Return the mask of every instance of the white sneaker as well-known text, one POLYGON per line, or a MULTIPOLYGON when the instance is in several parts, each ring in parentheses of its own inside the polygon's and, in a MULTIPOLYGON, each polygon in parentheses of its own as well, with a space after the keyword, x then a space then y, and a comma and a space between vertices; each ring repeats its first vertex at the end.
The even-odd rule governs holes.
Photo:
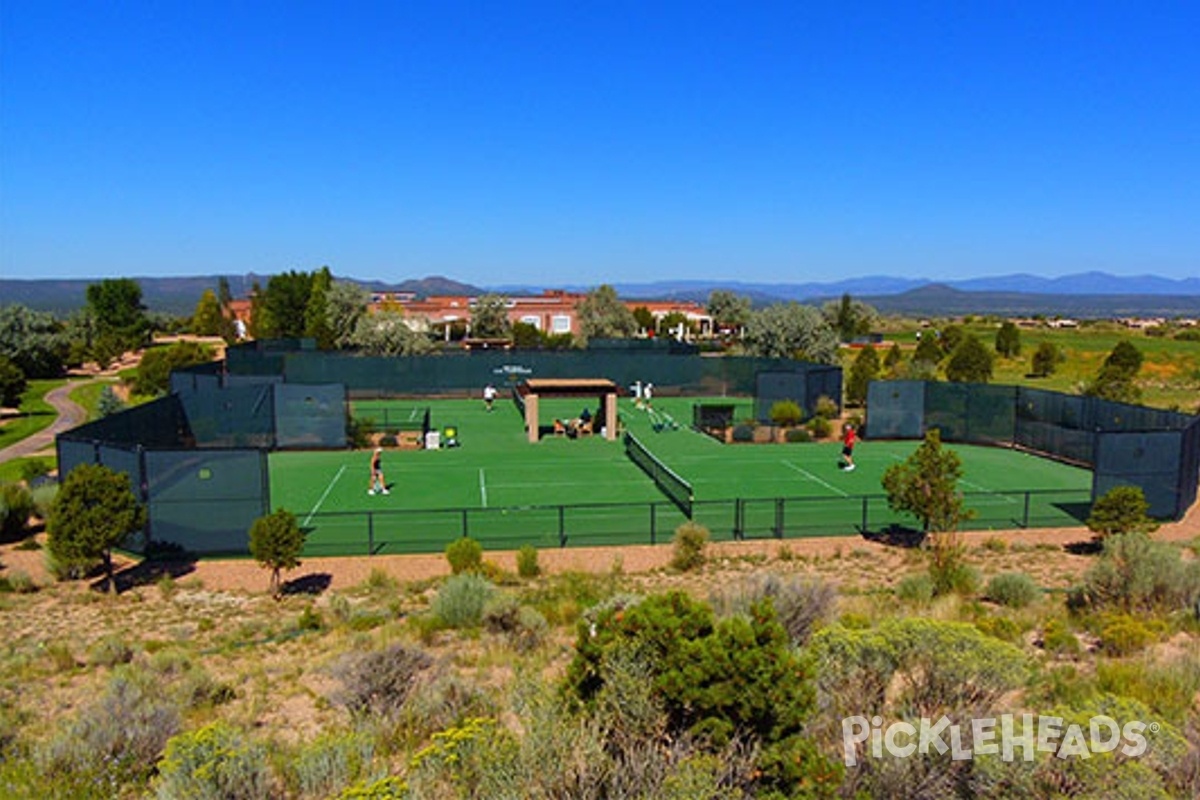
POLYGON ((384 488, 380 490, 382 494, 386 495, 391 494, 389 490, 385 488, 384 488))
POLYGON ((376 493, 374 489, 369 489, 367 493, 372 496, 376 493))
POLYGON ((856 465, 852 464, 851 464, 846 467, 846 471, 852 471, 855 469, 856 465))

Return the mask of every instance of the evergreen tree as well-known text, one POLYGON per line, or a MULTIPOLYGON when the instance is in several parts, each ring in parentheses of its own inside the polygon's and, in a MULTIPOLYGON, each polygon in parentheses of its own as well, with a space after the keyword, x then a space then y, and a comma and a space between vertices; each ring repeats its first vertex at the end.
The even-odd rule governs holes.
POLYGON ((1031 363, 1031 374, 1036 377, 1047 377, 1055 372, 1060 358, 1058 347, 1054 343, 1047 341, 1040 342, 1033 355, 1031 363))
POLYGON ((966 334, 948 359, 945 369, 947 379, 956 382, 970 382, 985 383, 991 380, 993 369, 993 355, 980 340, 972 334, 966 334))
POLYGON ((508 316, 508 308, 506 299, 500 295, 492 294, 484 294, 475 299, 471 312, 471 327, 473 336, 479 338, 507 338, 511 333, 511 326, 508 316))
POLYGON ((638 331, 638 324, 631 311, 620 299, 612 286, 604 284, 589 292, 580 303, 577 310, 580 328, 580 337, 583 343, 595 338, 627 338, 633 336, 638 331))
POLYGON ((27 381, 24 373, 8 356, 0 355, 0 405, 11 408, 19 408, 22 396, 27 388, 27 381))
POLYGON ((287 510, 279 509, 271 514, 260 517, 254 521, 249 531, 249 549, 252 556, 261 566, 271 570, 270 589, 272 596, 278 598, 282 592, 281 571, 293 569, 300 565, 299 557, 304 547, 305 536, 293 514, 287 510))
POLYGON ((47 524, 49 552, 59 566, 74 574, 84 574, 98 562, 102 563, 110 591, 116 591, 111 554, 113 549, 120 546, 133 534, 143 528, 146 519, 144 510, 133 493, 128 473, 114 471, 102 465, 81 464, 73 468, 64 481, 53 503, 47 524))
POLYGON ((889 507, 894 511, 914 515, 926 532, 947 532, 956 530, 960 522, 972 517, 972 512, 965 507, 964 500, 957 488, 957 482, 962 476, 961 460, 956 453, 942 447, 939 429, 934 428, 927 431, 923 442, 908 459, 887 469, 881 481, 887 494, 889 507))
POLYGON ((320 350, 328 350, 334 348, 335 334, 329 321, 328 297, 333 281, 330 269, 326 266, 312 274, 310 292, 305 306, 304 317, 304 336, 313 339, 320 350))
POLYGON ((216 294, 210 289, 206 289, 198 302, 192 318, 191 330, 195 334, 203 336, 213 336, 221 334, 223 317, 222 310, 216 294))
POLYGON ((1134 381, 1136 375, 1142 365, 1143 355, 1136 347, 1125 339, 1117 344, 1104 361, 1096 377, 1085 389, 1085 394, 1119 402, 1135 403, 1140 399, 1141 393, 1134 381))
POLYGON ((847 402, 852 405, 863 405, 866 401, 869 383, 878 377, 880 370, 880 365, 877 353, 873 347, 867 346, 860 350, 853 363, 845 387, 847 402))
POLYGON ((995 349, 998 354, 1006 358, 1013 358, 1019 355, 1021 350, 1020 333, 1018 327, 1012 322, 1006 319, 997 332, 995 342, 995 349))

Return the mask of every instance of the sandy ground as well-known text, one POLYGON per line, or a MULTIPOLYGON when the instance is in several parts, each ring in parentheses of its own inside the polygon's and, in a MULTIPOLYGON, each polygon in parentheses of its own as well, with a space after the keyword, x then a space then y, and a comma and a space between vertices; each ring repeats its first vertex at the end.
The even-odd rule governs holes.
MULTIPOLYGON (((299 568, 285 574, 285 580, 301 585, 314 584, 325 590, 342 590, 362 583, 377 569, 402 582, 417 581, 449 574, 448 564, 443 554, 405 556, 333 557, 305 559, 299 568)), ((537 554, 540 567, 549 574, 568 571, 607 572, 618 568, 628 574, 646 573, 667 566, 673 553, 670 544, 615 547, 542 550, 537 554)), ((826 558, 851 548, 873 552, 883 558, 897 548, 860 537, 834 537, 713 543, 708 552, 713 558, 758 555, 774 556, 782 546, 797 556, 826 558)), ((267 584, 266 572, 251 560, 201 560, 169 571, 180 580, 199 580, 207 590, 263 593, 267 584)), ((974 532, 962 534, 967 546, 980 545, 985 539, 1000 538, 1012 544, 1067 546, 1092 540, 1091 533, 1084 527, 974 532)), ((0 576, 22 571, 40 585, 51 581, 45 569, 43 551, 16 550, 12 544, 0 547, 0 576)), ((1153 535, 1157 540, 1186 541, 1200 536, 1200 503, 1195 504, 1181 521, 1162 525, 1153 535)), ((120 560, 119 567, 126 581, 151 584, 162 569, 149 569, 130 560, 120 560)), ((488 551, 484 557, 506 570, 516 572, 515 552, 488 551)))

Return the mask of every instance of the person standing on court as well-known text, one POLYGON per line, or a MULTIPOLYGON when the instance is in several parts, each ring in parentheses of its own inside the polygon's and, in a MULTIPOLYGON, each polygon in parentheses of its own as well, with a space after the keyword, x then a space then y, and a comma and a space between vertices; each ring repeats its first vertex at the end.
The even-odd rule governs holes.
POLYGON ((855 470, 855 465, 853 458, 853 450, 857 440, 857 432, 852 424, 846 424, 843 429, 842 444, 842 453, 843 459, 841 463, 841 467, 847 471, 855 470))
POLYGON ((648 410, 651 406, 652 402, 653 384, 648 382, 643 386, 642 394, 644 405, 648 410))
POLYGON ((382 451, 382 447, 376 447, 373 452, 370 463, 370 473, 368 495, 374 495, 377 493, 386 495, 389 494, 381 464, 382 451))
POLYGON ((497 389, 490 383, 484 387, 483 396, 485 403, 486 410, 489 412, 493 412, 494 403, 497 393, 497 389))

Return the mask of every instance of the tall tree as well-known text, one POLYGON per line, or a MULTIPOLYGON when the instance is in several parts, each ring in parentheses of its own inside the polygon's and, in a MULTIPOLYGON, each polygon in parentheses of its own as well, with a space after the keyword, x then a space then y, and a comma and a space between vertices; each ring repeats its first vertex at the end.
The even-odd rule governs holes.
POLYGON ((894 342, 884 358, 883 367, 890 377, 895 377, 904 363, 904 357, 903 352, 899 344, 894 342))
POLYGON ((192 318, 191 328, 193 333, 204 336, 212 336, 221 334, 223 317, 221 307, 216 294, 210 289, 205 289, 197 305, 192 318))
POLYGON ((0 354, 0 405, 11 408, 19 407, 21 399, 27 387, 27 382, 24 372, 10 359, 4 355, 0 354))
POLYGON ((233 298, 229 282, 227 276, 219 276, 218 283, 217 297, 222 311, 227 311, 232 303, 233 298))
POLYGON ((827 364, 836 364, 838 360, 838 340, 836 334, 822 314, 815 308, 794 303, 776 304, 751 313, 745 328, 743 346, 748 355, 775 358, 794 358, 827 364))
POLYGON ((268 331, 273 331, 275 326, 270 317, 270 311, 266 303, 265 291, 257 280, 252 283, 250 298, 250 318, 248 332, 249 337, 253 339, 268 338, 268 331))
POLYGON ((851 342, 856 336, 868 334, 878 315, 875 309, 869 305, 853 299, 849 293, 844 293, 839 301, 830 301, 823 306, 822 311, 842 342, 851 342))
POLYGON ((312 274, 310 292, 305 308, 304 329, 304 336, 315 340, 317 347, 322 350, 328 350, 334 347, 335 335, 329 323, 328 308, 328 295, 333 283, 330 267, 326 266, 312 274))
POLYGON ((1010 320, 1005 320, 997 332, 995 342, 995 349, 1000 356, 1007 358, 1012 358, 1018 356, 1021 350, 1020 332, 1016 325, 1010 320))
POLYGON ((878 377, 880 370, 880 365, 877 353, 873 347, 866 346, 859 351, 852 365, 846 384, 845 390, 847 402, 852 405, 862 405, 866 402, 868 386, 870 382, 878 377))
POLYGON ((1054 373, 1060 358, 1058 348, 1054 343, 1047 341, 1041 341, 1035 351, 1031 361, 1031 374, 1036 377, 1045 377, 1054 373))
POLYGON ((968 382, 987 383, 991 379, 993 372, 993 355, 974 334, 965 334, 947 361, 945 369, 947 379, 956 382, 968 382))
POLYGON ((102 465, 80 463, 67 475, 53 503, 47 524, 49 552, 58 564, 73 574, 83 574, 98 562, 103 564, 109 591, 116 591, 111 554, 113 549, 120 546, 132 535, 144 527, 145 511, 134 495, 128 473, 114 471, 102 465))
POLYGON ((655 318, 652 312, 644 305, 639 305, 632 310, 633 315, 638 325, 640 331, 653 332, 657 327, 655 318))
POLYGON ((638 329, 638 324, 629 308, 620 300, 616 291, 612 286, 605 284, 590 291, 578 305, 577 310, 580 327, 580 338, 583 343, 595 338, 627 338, 635 335, 638 329))
POLYGON ((8 357, 22 372, 27 378, 52 378, 61 375, 70 350, 68 335, 51 313, 34 311, 22 305, 12 304, 0 308, 0 355, 8 357))
POLYGON ((260 338, 300 338, 305 335, 306 315, 313 282, 311 273, 292 271, 271 276, 265 289, 261 293, 261 321, 256 316, 257 328, 256 336, 260 338))
POLYGON ((730 291, 717 289, 712 291, 709 296, 706 309, 709 316, 713 318, 718 330, 728 330, 735 333, 740 332, 750 317, 752 307, 750 299, 744 296, 738 295, 730 291))
POLYGON ((502 296, 494 294, 485 294, 476 298, 471 311, 471 321, 472 335, 479 338, 505 338, 511 334, 511 325, 508 318, 508 311, 507 300, 502 296))
POLYGON ((142 289, 135 280, 128 278, 106 279, 88 286, 86 292, 87 305, 94 314, 100 337, 112 339, 122 350, 139 348, 149 341, 150 325, 142 299, 142 289))
POLYGON ((918 342, 912 357, 913 365, 927 365, 931 368, 935 368, 942 359, 943 355, 942 349, 935 335, 930 331, 925 331, 918 342))
POLYGON ((367 313, 370 295, 361 285, 350 281, 335 281, 329 290, 326 300, 328 323, 333 335, 334 346, 338 348, 350 347, 357 324, 367 313))
POLYGON ((428 337, 411 329, 406 323, 403 314, 397 311, 380 311, 360 317, 351 341, 364 355, 385 356, 398 356, 423 354, 432 350, 432 344, 428 337))
POLYGON ((1117 344, 1104 361, 1096 377, 1084 390, 1085 394, 1119 402, 1135 403, 1140 399, 1141 393, 1134 381, 1143 361, 1143 354, 1132 344, 1125 339, 1117 344))

